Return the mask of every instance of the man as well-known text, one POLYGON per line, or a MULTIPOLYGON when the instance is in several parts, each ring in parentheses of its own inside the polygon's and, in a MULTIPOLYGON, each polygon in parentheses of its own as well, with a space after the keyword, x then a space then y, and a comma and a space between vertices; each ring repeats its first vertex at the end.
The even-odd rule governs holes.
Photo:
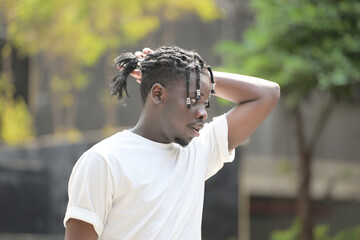
POLYGON ((74 168, 69 181, 69 201, 64 222, 66 229, 65 240, 116 239, 184 239, 188 240, 201 238, 201 223, 205 180, 215 174, 225 163, 233 160, 235 148, 247 139, 264 120, 276 104, 280 94, 278 85, 272 82, 257 78, 241 75, 218 72, 213 73, 197 53, 176 47, 162 47, 154 51, 147 49, 135 54, 127 53, 117 57, 116 62, 119 74, 113 78, 112 93, 120 98, 127 92, 126 86, 127 76, 132 75, 141 83, 140 88, 143 106, 140 118, 134 128, 118 133, 94 146, 80 157, 74 168), (207 117, 206 109, 209 105, 210 94, 223 98, 238 104, 226 114, 215 118, 210 123, 204 124, 207 117))

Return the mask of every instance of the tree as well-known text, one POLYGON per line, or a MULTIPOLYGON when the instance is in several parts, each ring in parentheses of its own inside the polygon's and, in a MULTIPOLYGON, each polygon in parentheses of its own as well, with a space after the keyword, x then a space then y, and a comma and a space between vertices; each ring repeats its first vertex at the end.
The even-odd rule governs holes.
MULTIPOLYGON (((5 31, 7 40, 19 50, 22 54, 30 56, 41 56, 43 68, 47 70, 50 77, 51 99, 55 132, 62 132, 70 129, 74 129, 77 100, 77 94, 89 84, 89 77, 85 75, 86 68, 92 66, 102 57, 124 45, 132 45, 160 26, 162 20, 174 20, 192 13, 197 14, 202 20, 207 21, 219 17, 219 11, 213 0, 200 0, 196 1, 186 0, 135 0, 131 1, 121 0, 88 1, 84 0, 56 0, 52 1, 42 0, 0 0, 0 30, 5 31)), ((37 93, 38 83, 37 79, 32 79, 29 85, 34 89, 30 91, 30 106, 35 106, 31 102, 37 93)), ((34 114, 36 109, 31 109, 34 114)))
POLYGON ((296 127, 296 134, 299 157, 299 190, 298 194, 299 210, 298 214, 301 221, 301 235, 304 240, 312 240, 312 229, 311 202, 309 190, 311 179, 311 165, 316 145, 336 103, 342 101, 358 103, 360 99, 360 30, 360 2, 355 0, 324 0, 320 1, 308 0, 252 0, 252 5, 255 11, 255 20, 252 26, 245 32, 242 43, 232 42, 224 42, 217 47, 217 51, 225 55, 224 62, 227 69, 231 71, 261 76, 275 81, 281 85, 282 95, 295 119, 296 127), (314 94, 320 94, 328 100, 319 103, 318 115, 312 128, 304 123, 303 107, 314 94))
POLYGON ((10 145, 16 145, 27 142, 33 139, 34 134, 34 130, 32 126, 32 120, 31 116, 23 99, 19 96, 15 97, 15 91, 12 79, 13 78, 11 69, 12 55, 12 47, 8 44, 2 48, 1 55, 2 69, 2 73, 0 73, 0 141, 3 141, 10 145))
POLYGON ((13 52, 13 49, 10 44, 4 44, 0 49, 0 69, 2 70, 0 73, 0 140, 10 145, 16 145, 28 142, 32 140, 35 134, 32 123, 32 118, 24 101, 21 96, 16 96, 15 87, 14 87, 12 67, 13 57, 16 53, 13 52))

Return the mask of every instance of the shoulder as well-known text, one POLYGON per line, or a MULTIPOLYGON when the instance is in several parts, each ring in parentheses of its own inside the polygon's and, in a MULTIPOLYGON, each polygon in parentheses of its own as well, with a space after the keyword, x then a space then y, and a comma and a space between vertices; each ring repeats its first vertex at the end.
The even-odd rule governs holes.
POLYGON ((210 122, 205 124, 203 129, 201 130, 199 140, 202 142, 208 142, 212 138, 217 141, 222 141, 227 139, 228 134, 228 130, 227 119, 225 114, 221 115, 213 118, 214 119, 210 122))
POLYGON ((89 149, 82 154, 77 161, 73 169, 82 168, 86 168, 91 167, 98 168, 96 167, 102 168, 111 164, 112 160, 116 154, 118 154, 123 145, 122 143, 126 140, 126 133, 119 132, 99 142, 94 145, 89 149))
POLYGON ((127 130, 123 130, 125 131, 119 132, 97 143, 88 150, 88 152, 93 152, 99 154, 99 155, 104 157, 112 152, 117 149, 121 148, 127 142, 128 142, 127 134, 127 130))
POLYGON ((229 158, 229 154, 233 155, 232 151, 229 153, 229 145, 228 138, 229 132, 227 119, 226 114, 224 114, 213 118, 213 120, 209 123, 205 124, 204 128, 200 132, 200 137, 193 141, 196 147, 199 147, 199 144, 203 146, 204 149, 208 149, 205 151, 217 151, 221 157, 229 158))

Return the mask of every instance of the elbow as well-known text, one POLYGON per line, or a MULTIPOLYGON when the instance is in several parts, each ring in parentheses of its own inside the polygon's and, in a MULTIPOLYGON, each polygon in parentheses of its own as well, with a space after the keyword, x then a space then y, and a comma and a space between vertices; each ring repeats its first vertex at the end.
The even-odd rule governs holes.
POLYGON ((272 102, 275 106, 280 98, 280 87, 277 83, 273 82, 272 81, 270 88, 268 92, 269 94, 269 96, 268 96, 271 102, 272 102))
POLYGON ((273 92, 274 92, 274 96, 277 100, 278 101, 280 97, 281 93, 280 92, 280 86, 276 83, 274 83, 273 92))

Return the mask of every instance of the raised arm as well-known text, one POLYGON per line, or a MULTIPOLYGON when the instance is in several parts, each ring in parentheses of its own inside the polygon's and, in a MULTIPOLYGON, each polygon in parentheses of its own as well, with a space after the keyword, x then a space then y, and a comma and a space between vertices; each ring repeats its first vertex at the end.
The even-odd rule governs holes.
MULTIPOLYGON (((246 140, 266 118, 277 103, 280 96, 280 90, 279 85, 273 82, 258 78, 244 75, 219 72, 213 72, 216 84, 216 96, 226 99, 237 104, 237 106, 235 107, 226 114, 228 123, 228 136, 229 150, 231 150, 238 146, 246 140)), ((149 53, 154 52, 148 48, 144 48, 142 52, 138 51, 134 55, 140 58, 144 57, 149 53)), ((136 78, 138 82, 141 82, 141 73, 139 70, 135 70, 130 74, 136 78)))
POLYGON ((280 96, 280 90, 279 85, 273 82, 258 78, 243 75, 219 72, 214 72, 214 76, 216 84, 216 96, 226 99, 237 104, 237 105, 226 114, 228 125, 228 138, 229 150, 234 149, 246 140, 266 118, 277 103, 280 96))

